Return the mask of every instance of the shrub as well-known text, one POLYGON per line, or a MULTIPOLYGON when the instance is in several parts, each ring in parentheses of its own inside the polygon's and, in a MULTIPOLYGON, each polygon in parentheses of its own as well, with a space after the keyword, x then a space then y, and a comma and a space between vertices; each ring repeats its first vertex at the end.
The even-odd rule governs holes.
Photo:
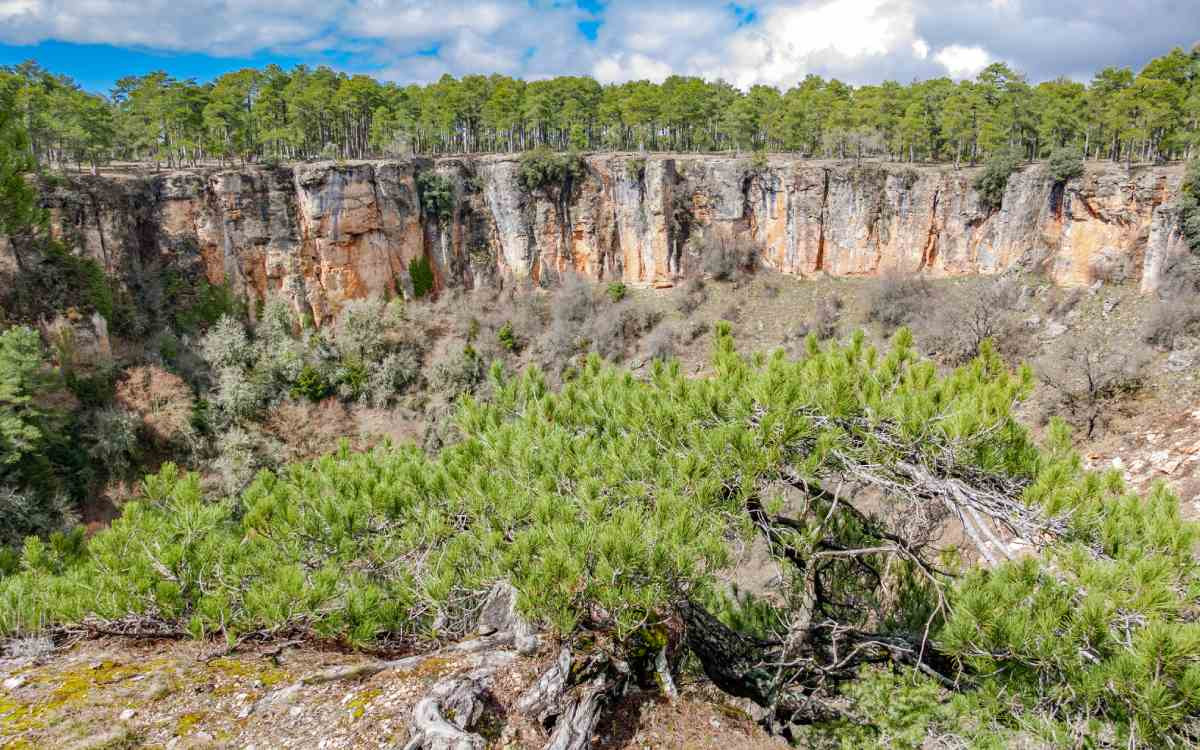
POLYGON ((818 302, 811 330, 817 337, 819 341, 834 338, 837 334, 837 330, 841 315, 843 304, 841 297, 835 294, 823 296, 818 302))
POLYGON ((452 216, 455 198, 453 182, 449 177, 432 172, 427 171, 416 174, 416 185, 422 209, 429 217, 443 221, 447 220, 452 216))
POLYGON ((497 331, 497 338, 499 343, 503 349, 509 352, 517 352, 520 348, 520 343, 515 333, 511 322, 507 322, 497 331))
POLYGON ((1200 254, 1200 157, 1188 163, 1177 202, 1181 229, 1186 242, 1194 253, 1200 254))
POLYGON ((335 324, 334 339, 338 348, 344 357, 365 361, 377 359, 382 353, 384 346, 385 326, 385 302, 376 298, 349 301, 342 309, 335 324))
POLYGON ((1148 361, 1147 353, 1136 348, 1120 347, 1112 341, 1098 338, 1082 339, 1075 338, 1067 343, 1065 350, 1047 354, 1038 361, 1038 374, 1056 395, 1051 407, 1053 413, 1063 414, 1070 423, 1083 431, 1088 439, 1094 437, 1097 430, 1105 427, 1113 416, 1114 406, 1143 387, 1145 379, 1144 371, 1148 361))
POLYGON ((981 207, 986 211, 992 212, 1000 208, 1009 177, 1019 169, 1021 162, 1021 156, 1014 151, 1000 150, 990 156, 984 165, 982 171, 973 182, 973 186, 978 193, 981 207))
POLYGON ((216 390, 212 402, 225 417, 235 420, 244 420, 253 418, 263 406, 266 396, 260 383, 251 378, 242 370, 236 367, 226 367, 218 370, 216 390))
POLYGON ((646 337, 645 346, 647 359, 665 361, 671 359, 676 355, 676 345, 677 337, 673 328, 663 326, 655 329, 646 337))
POLYGON ((614 303, 618 303, 625 299, 628 294, 628 287, 622 282, 610 282, 606 288, 606 292, 610 300, 614 303))
POLYGON ((559 287, 553 294, 551 304, 552 319, 566 321, 574 324, 583 324, 594 316, 597 309, 594 285, 577 275, 568 273, 563 279, 559 287))
POLYGON ((700 277, 692 277, 676 292, 675 305, 676 309, 685 317, 689 317, 707 301, 707 292, 704 280, 700 277))
POLYGON ((291 308, 286 301, 278 297, 272 297, 265 302, 258 318, 258 323, 254 331, 256 340, 261 348, 269 348, 292 339, 296 327, 291 308))
POLYGON ((138 451, 138 434, 141 422, 137 415, 118 407, 108 407, 94 412, 88 420, 89 424, 83 436, 88 445, 87 451, 94 464, 111 478, 123 478, 135 462, 138 451))
POLYGON ((191 423, 193 408, 193 394, 191 389, 179 376, 154 366, 140 366, 126 370, 116 387, 115 401, 122 408, 139 416, 143 430, 152 444, 159 449, 191 448, 195 440, 195 432, 191 423))
POLYGON ((369 365, 367 386, 361 398, 372 405, 378 407, 389 405, 394 399, 419 378, 421 369, 421 361, 412 349, 402 349, 389 354, 380 361, 369 365))
POLYGON ((1142 326, 1141 337, 1144 342, 1166 351, 1173 349, 1177 339, 1200 327, 1200 307, 1190 300, 1177 298, 1157 301, 1150 310, 1142 326))
POLYGON ((115 395, 117 372, 115 365, 110 361, 99 361, 85 371, 74 368, 63 368, 63 382, 83 407, 91 409, 103 407, 111 403, 115 395))
POLYGON ((740 237, 732 241, 713 236, 703 241, 701 252, 702 271, 718 281, 728 281, 736 279, 742 274, 753 270, 757 262, 757 253, 750 238, 740 237))
POLYGON ((645 177, 646 161, 645 157, 634 157, 626 160, 625 167, 626 179, 632 182, 639 183, 643 181, 645 177))
POLYGON ((1200 528, 1180 515, 1179 500, 1161 484, 1140 497, 1115 473, 1087 472, 1063 425, 1054 422, 1040 446, 1012 412, 1031 384, 1029 371, 1014 372, 990 352, 944 376, 916 355, 904 330, 887 352, 873 349, 861 334, 825 348, 813 342, 802 359, 738 355, 726 325, 720 325, 710 376, 690 380, 676 363, 653 362, 643 379, 591 357, 564 388, 553 392, 536 369, 497 383, 487 404, 464 399, 455 421, 462 438, 431 456, 412 445, 336 453, 258 476, 236 497, 206 497, 200 478, 169 466, 144 481, 144 496, 87 543, 26 544, 21 571, 0 579, 0 633, 7 637, 95 617, 103 621, 134 615, 184 628, 197 638, 305 628, 315 636, 366 648, 407 640, 455 640, 473 631, 486 593, 501 579, 516 587, 521 611, 570 645, 578 636, 631 664, 651 638, 700 663, 718 688, 748 696, 768 711, 767 723, 799 718, 836 730, 845 747, 914 747, 949 729, 997 747, 1033 745, 990 740, 1049 726, 1055 746, 1188 746, 1200 704, 1196 691, 1195 554, 1200 528), (976 547, 997 558, 985 566, 939 554, 937 540, 913 531, 913 517, 952 510, 1027 527, 1040 543, 1018 553, 985 539, 976 547), (732 596, 730 578, 749 547, 760 546, 774 580, 769 598, 732 596), (879 514, 863 512, 835 488, 847 475, 871 491, 879 514))
POLYGON ((212 464, 221 478, 221 489, 224 494, 231 497, 240 494, 250 483, 260 471, 272 469, 281 463, 283 450, 282 445, 268 436, 239 427, 233 427, 220 435, 217 439, 217 457, 212 464))
POLYGON ((409 274, 412 285, 414 299, 421 299, 433 292, 435 285, 435 278, 431 264, 427 257, 421 256, 410 261, 409 268, 409 274))
POLYGON ((486 372, 486 366, 479 354, 473 347, 467 345, 462 347, 449 350, 441 357, 433 363, 430 379, 430 389, 444 396, 446 400, 451 401, 472 393, 483 383, 486 372))
POLYGON ((200 349, 202 357, 214 370, 247 366, 254 361, 254 348, 242 323, 229 315, 222 315, 200 341, 200 349))
POLYGON ((879 323, 885 331, 891 331, 914 320, 922 310, 927 308, 930 303, 930 292, 928 284, 919 274, 905 274, 893 268, 884 271, 867 292, 867 320, 879 323))
POLYGON ((1071 146, 1062 146, 1054 150, 1050 155, 1047 161, 1047 174, 1056 182, 1063 182, 1084 175, 1084 164, 1083 157, 1079 149, 1071 146))
POLYGON ((291 397, 296 400, 305 399, 315 403, 334 395, 334 387, 323 373, 311 365, 305 364, 291 390, 291 397))
MULTIPOLYGON (((32 536, 45 536, 68 529, 77 522, 74 506, 65 495, 18 489, 10 485, 0 485, 0 557, 4 554, 5 548, 19 547, 26 538, 32 536)), ((4 566, 0 565, 0 579, 5 574, 4 566)))
POLYGON ((1056 287, 1052 291, 1047 309, 1047 313, 1050 317, 1059 319, 1064 318, 1074 310, 1084 298, 1086 292, 1080 288, 1073 288, 1066 290, 1056 287))
POLYGON ((543 145, 521 154, 518 172, 518 183, 525 191, 532 192, 553 188, 560 191, 569 189, 573 180, 577 179, 585 174, 586 166, 580 156, 573 152, 558 154, 543 145))
POLYGON ((752 172, 761 173, 766 171, 769 167, 769 158, 765 147, 756 147, 750 158, 749 167, 752 172))
POLYGON ((168 295, 173 298, 177 296, 182 297, 184 301, 177 304, 174 316, 175 325, 183 332, 191 332, 207 328, 220 321, 223 317, 236 318, 245 315, 245 305, 237 297, 228 283, 213 284, 206 279, 200 279, 198 283, 192 284, 171 276, 168 280, 168 295))
POLYGON ((982 350, 984 342, 990 340, 1001 357, 1010 362, 1017 362, 1028 350, 1028 341, 1023 327, 1010 312, 1015 306, 1020 291, 1011 280, 1000 278, 970 288, 941 295, 931 304, 924 335, 928 347, 942 361, 953 366, 961 365, 976 358, 982 350))
POLYGON ((39 335, 31 328, 20 326, 0 332, 0 482, 22 482, 32 478, 45 463, 45 452, 51 440, 52 427, 47 415, 36 402, 50 387, 44 352, 39 335))
POLYGON ((0 304, 18 320, 33 322, 52 317, 71 307, 86 312, 95 311, 105 318, 116 332, 131 333, 129 305, 121 299, 102 267, 93 259, 73 254, 57 241, 46 240, 38 243, 35 251, 26 260, 23 270, 13 278, 9 288, 0 289, 0 304))
POLYGON ((662 316, 655 311, 639 308, 629 304, 617 306, 594 318, 585 330, 585 334, 590 350, 611 361, 619 361, 625 358, 630 350, 645 333, 655 328, 662 316))

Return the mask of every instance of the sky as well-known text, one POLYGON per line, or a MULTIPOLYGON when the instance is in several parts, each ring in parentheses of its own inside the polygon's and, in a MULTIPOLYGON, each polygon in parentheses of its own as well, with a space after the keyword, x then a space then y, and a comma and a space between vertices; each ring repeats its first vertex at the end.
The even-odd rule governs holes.
POLYGON ((1137 69, 1154 56, 1200 41, 1200 0, 738 0, 175 0, 0 0, 0 66, 35 59, 51 71, 68 74, 89 90, 106 92, 119 76, 164 70, 177 77, 203 81, 246 66, 317 64, 402 82, 430 82, 444 74, 501 73, 532 79, 568 74, 590 75, 605 83, 637 79, 660 80, 672 74, 721 78, 743 88, 759 83, 788 87, 811 72, 855 84, 942 76, 971 77, 992 61, 1004 61, 1039 81, 1065 75, 1082 81, 1109 64, 1137 69))

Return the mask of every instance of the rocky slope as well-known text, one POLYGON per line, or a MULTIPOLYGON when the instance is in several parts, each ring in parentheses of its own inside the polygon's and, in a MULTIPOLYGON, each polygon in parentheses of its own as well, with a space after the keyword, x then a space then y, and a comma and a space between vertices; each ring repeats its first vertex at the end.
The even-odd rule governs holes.
MULTIPOLYGON (((1097 274, 1138 278, 1143 292, 1155 291, 1184 246, 1171 207, 1183 173, 1174 167, 1127 170, 1114 164, 1091 165, 1083 177, 1056 185, 1035 165, 1011 177, 999 211, 986 211, 972 186, 973 170, 886 164, 823 163, 776 156, 764 169, 730 156, 586 156, 586 173, 568 187, 526 191, 519 184, 520 159, 504 156, 338 163, 62 179, 44 193, 55 233, 78 252, 92 256, 117 276, 161 264, 232 287, 252 300, 282 293, 318 322, 334 313, 344 300, 375 294, 411 293, 410 263, 427 257, 440 287, 530 283, 548 285, 569 269, 599 280, 618 279, 635 284, 663 284, 700 271, 705 246, 753 249, 765 266, 796 275, 871 275, 892 268, 940 276, 995 273, 1014 266, 1041 270, 1063 285, 1089 284, 1097 274), (429 171, 449 179, 455 198, 448 218, 423 211, 418 176, 429 171)), ((0 266, 13 261, 0 246, 0 266)))

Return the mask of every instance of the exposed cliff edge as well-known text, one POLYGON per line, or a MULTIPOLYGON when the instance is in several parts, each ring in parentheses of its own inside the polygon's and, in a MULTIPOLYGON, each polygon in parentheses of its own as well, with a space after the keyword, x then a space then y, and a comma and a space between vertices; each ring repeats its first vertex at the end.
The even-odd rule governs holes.
POLYGON ((1169 167, 1127 170, 1117 165, 1090 165, 1084 176, 1057 185, 1036 165, 1011 176, 999 211, 987 212, 971 185, 975 171, 890 164, 825 163, 776 156, 761 170, 736 157, 606 154, 585 157, 586 173, 567 190, 528 191, 519 186, 519 157, 493 156, 318 164, 66 179, 44 194, 55 234, 117 275, 130 263, 167 265, 232 287, 252 300, 280 292, 320 322, 350 297, 411 292, 410 262, 427 257, 439 287, 518 283, 550 284, 569 268, 598 280, 619 279, 631 283, 665 282, 700 272, 702 246, 713 241, 753 246, 765 267, 797 275, 871 275, 889 267, 938 275, 991 274, 1016 266, 1039 269, 1063 285, 1089 284, 1097 273, 1137 278, 1144 292, 1157 290, 1171 258, 1186 252, 1171 206, 1182 179, 1182 169, 1169 167), (431 171, 449 179, 455 197, 448 217, 423 211, 417 175, 431 171))

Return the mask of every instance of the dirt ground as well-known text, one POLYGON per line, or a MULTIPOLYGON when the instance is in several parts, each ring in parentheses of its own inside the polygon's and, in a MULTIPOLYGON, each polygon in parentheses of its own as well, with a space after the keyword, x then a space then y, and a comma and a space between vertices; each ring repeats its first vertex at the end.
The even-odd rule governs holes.
MULTIPOLYGON (((362 656, 318 650, 308 646, 270 647, 225 655, 219 644, 169 641, 142 642, 116 638, 87 641, 47 652, 37 644, 24 644, 25 656, 0 660, 0 750, 61 749, 77 750, 226 749, 233 750, 399 748, 408 740, 408 721, 415 703, 438 679, 467 668, 462 656, 432 659, 407 672, 386 671, 366 679, 303 684, 304 677, 367 660, 362 656)), ((682 748, 705 750, 749 750, 784 747, 764 735, 744 712, 685 687, 683 697, 673 702, 656 695, 632 692, 616 705, 597 733, 597 747, 607 750, 682 748)), ((521 659, 495 676, 488 707, 476 728, 492 748, 540 748, 546 739, 544 730, 509 710, 519 693, 534 681, 551 656, 549 648, 540 655, 521 659)))

